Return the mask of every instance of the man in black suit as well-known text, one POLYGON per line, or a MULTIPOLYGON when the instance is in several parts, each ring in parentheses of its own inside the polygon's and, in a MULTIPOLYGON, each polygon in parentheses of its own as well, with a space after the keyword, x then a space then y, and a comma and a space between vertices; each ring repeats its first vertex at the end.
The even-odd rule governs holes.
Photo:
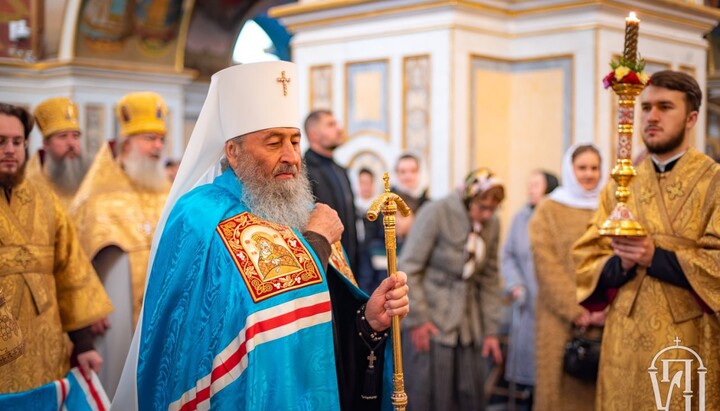
POLYGON ((305 120, 304 128, 310 147, 303 156, 314 195, 318 202, 327 204, 337 212, 344 227, 341 242, 347 254, 352 271, 357 274, 357 257, 358 243, 355 222, 355 214, 354 197, 346 169, 335 163, 332 157, 334 150, 344 142, 344 134, 332 112, 328 110, 318 110, 310 113, 305 120))

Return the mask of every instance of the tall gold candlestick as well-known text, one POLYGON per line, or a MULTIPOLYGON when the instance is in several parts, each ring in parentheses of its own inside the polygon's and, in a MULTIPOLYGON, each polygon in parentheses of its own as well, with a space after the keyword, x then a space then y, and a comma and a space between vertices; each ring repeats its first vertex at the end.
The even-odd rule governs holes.
MULTIPOLYGON (((367 219, 374 222, 382 211, 388 267, 388 276, 396 275, 396 235, 395 231, 396 221, 395 213, 399 211, 404 217, 410 215, 410 209, 399 195, 390 192, 388 172, 383 177, 385 184, 385 192, 372 202, 367 213, 367 219)), ((405 411, 408 401, 404 388, 404 378, 403 373, 400 328, 400 320, 397 316, 393 316, 392 321, 393 360, 394 364, 392 404, 396 411, 405 411)))
POLYGON ((637 57, 637 48, 639 33, 639 21, 634 12, 630 12, 629 16, 626 18, 624 52, 623 55, 625 61, 632 64, 636 63, 637 57))
POLYGON ((644 88, 643 84, 635 84, 619 83, 614 85, 613 89, 618 96, 618 140, 616 165, 612 171, 612 176, 617 185, 615 195, 617 202, 615 209, 599 228, 600 235, 607 236, 628 236, 637 237, 646 235, 646 231, 635 219, 627 204, 630 194, 628 187, 631 180, 636 174, 631 161, 633 132, 634 126, 634 114, 635 100, 644 88))
POLYGON ((600 236, 624 236, 637 237, 646 235, 646 231, 634 217, 627 204, 630 196, 629 185, 636 174, 631 162, 634 127, 635 102, 637 97, 644 89, 647 77, 643 71, 644 62, 637 59, 637 46, 639 31, 639 21, 633 11, 626 19, 625 43, 624 56, 619 62, 611 64, 613 71, 603 80, 607 88, 611 83, 613 91, 618 95, 618 139, 616 164, 611 174, 617 185, 615 193, 617 204, 608 217, 598 228, 600 236), (625 69, 625 73, 622 78, 616 78, 620 69, 625 69))

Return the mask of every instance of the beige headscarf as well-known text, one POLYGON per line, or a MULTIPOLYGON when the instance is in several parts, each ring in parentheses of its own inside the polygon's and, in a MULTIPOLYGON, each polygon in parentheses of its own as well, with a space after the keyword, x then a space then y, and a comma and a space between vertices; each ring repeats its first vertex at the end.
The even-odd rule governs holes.
MULTIPOLYGON (((463 200, 468 209, 472 199, 486 192, 494 187, 502 187, 502 182, 487 168, 480 168, 468 174, 464 181, 462 189, 463 200)), ((486 246, 484 240, 480 234, 483 227, 481 223, 477 222, 472 222, 471 232, 468 235, 465 250, 465 262, 463 268, 462 278, 466 280, 470 278, 476 270, 477 266, 483 261, 486 255, 486 246)))

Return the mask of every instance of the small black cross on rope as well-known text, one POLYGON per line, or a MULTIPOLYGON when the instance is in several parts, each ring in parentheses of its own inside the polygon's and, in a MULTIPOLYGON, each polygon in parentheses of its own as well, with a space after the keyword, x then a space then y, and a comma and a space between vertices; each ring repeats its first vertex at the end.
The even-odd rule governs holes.
POLYGON ((374 367, 374 363, 377 358, 374 354, 374 351, 371 351, 369 356, 366 358, 369 360, 369 364, 368 368, 373 369, 374 367))

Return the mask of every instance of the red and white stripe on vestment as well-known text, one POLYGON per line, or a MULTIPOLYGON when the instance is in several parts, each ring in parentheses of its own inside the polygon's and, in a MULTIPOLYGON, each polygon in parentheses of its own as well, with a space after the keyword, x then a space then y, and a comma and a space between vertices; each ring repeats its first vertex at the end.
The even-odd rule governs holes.
POLYGON ((91 374, 90 379, 86 379, 85 374, 78 368, 76 367, 70 370, 78 382, 90 407, 94 411, 105 411, 109 409, 110 405, 110 401, 101 385, 98 376, 93 371, 91 374))
MULTIPOLYGON (((93 372, 88 380, 77 366, 69 370, 77 382, 77 386, 72 385, 68 377, 54 381, 56 391, 57 405, 58 411, 68 411, 68 396, 71 389, 77 390, 78 386, 82 390, 85 401, 92 411, 104 411, 108 410, 110 406, 110 402, 96 374, 93 372)), ((77 402, 80 397, 73 397, 77 402)))
POLYGON ((242 373, 247 367, 247 355, 261 344, 273 341, 295 333, 300 330, 331 321, 331 308, 329 292, 325 291, 320 293, 290 301, 252 314, 248 316, 244 327, 238 334, 236 338, 214 358, 211 372, 197 381, 196 386, 184 393, 180 399, 170 404, 168 408, 171 411, 192 411, 198 409, 209 409, 211 397, 240 377, 242 373))
POLYGON ((66 410, 65 405, 65 400, 67 397, 69 389, 69 384, 68 379, 64 378, 59 380, 54 381, 55 386, 56 390, 57 402, 58 411, 62 411, 66 410))

